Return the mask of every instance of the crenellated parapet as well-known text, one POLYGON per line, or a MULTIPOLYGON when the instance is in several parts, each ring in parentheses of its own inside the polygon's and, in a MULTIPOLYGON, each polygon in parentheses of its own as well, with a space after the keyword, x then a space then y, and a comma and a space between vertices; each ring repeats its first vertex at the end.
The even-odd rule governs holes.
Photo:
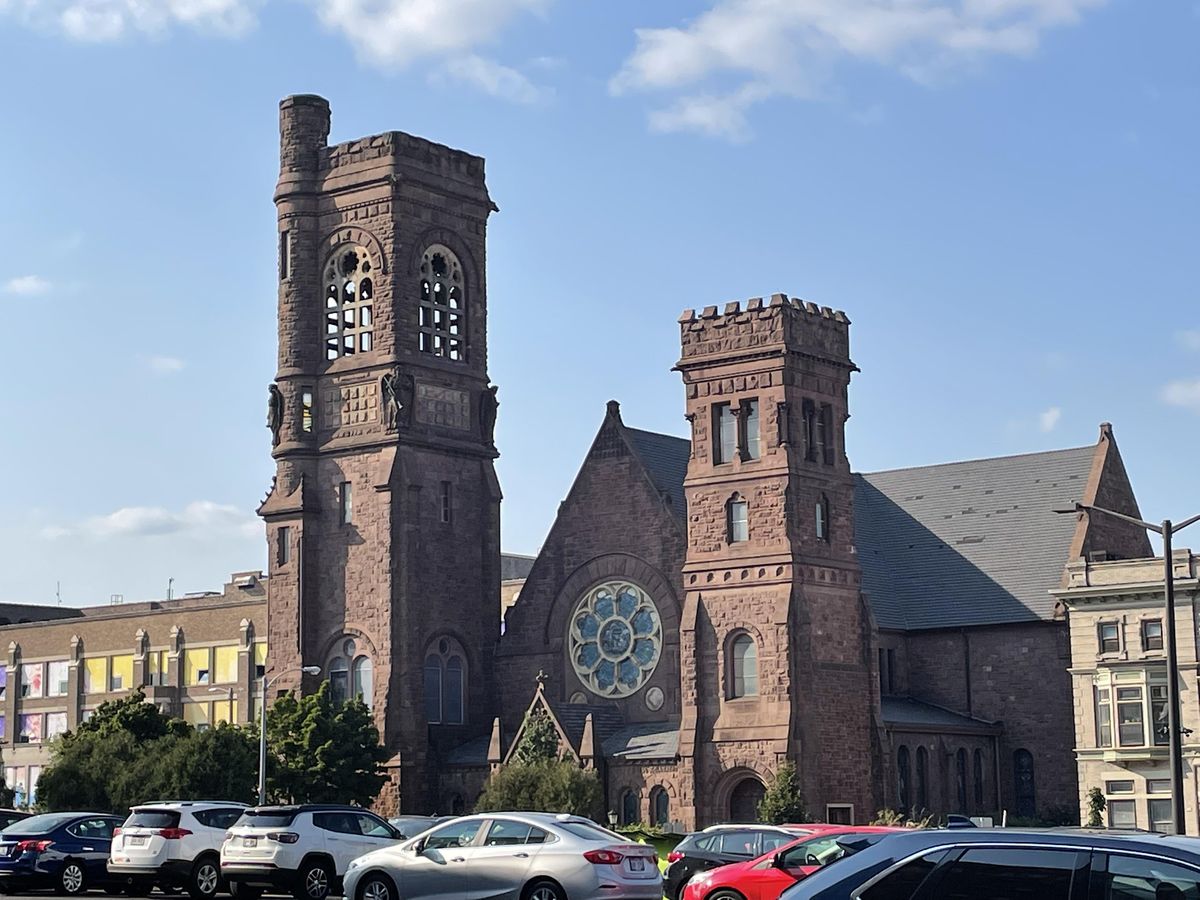
POLYGON ((723 310, 716 306, 708 306, 699 311, 687 309, 680 317, 682 355, 680 365, 701 361, 710 362, 725 356, 745 357, 747 352, 777 353, 787 351, 813 354, 834 360, 849 362, 849 319, 844 312, 776 293, 768 299, 753 298, 743 303, 737 301, 726 304, 723 310))

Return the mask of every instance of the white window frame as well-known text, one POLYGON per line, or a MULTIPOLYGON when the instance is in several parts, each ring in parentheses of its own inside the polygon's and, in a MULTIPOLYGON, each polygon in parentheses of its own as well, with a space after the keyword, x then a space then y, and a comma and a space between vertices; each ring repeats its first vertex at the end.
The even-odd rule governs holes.
POLYGON ((850 815, 849 817, 851 825, 855 824, 855 819, 854 814, 855 808, 853 803, 826 803, 825 822, 831 822, 831 811, 836 809, 839 810, 849 810, 850 815))

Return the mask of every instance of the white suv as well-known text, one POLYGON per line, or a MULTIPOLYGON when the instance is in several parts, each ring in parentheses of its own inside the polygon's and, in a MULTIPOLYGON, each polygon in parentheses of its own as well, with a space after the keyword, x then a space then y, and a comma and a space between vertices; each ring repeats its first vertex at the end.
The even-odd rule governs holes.
POLYGON ((219 857, 220 847, 228 828, 236 822, 246 808, 244 804, 214 801, 166 801, 135 806, 122 826, 115 831, 111 846, 108 868, 111 877, 147 892, 156 884, 168 893, 184 887, 195 900, 208 900, 216 895, 221 886, 219 857))
POLYGON ((229 830, 220 853, 221 874, 229 885, 230 892, 237 898, 255 898, 266 888, 289 890, 299 900, 323 900, 331 893, 338 893, 350 861, 370 851, 394 844, 403 839, 401 834, 383 819, 360 808, 349 806, 311 804, 249 808, 229 830))

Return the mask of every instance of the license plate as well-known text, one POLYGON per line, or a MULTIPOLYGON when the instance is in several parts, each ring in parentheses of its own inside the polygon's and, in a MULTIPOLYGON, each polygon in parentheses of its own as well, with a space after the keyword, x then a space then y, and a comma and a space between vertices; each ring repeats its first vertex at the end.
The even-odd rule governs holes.
POLYGON ((130 846, 145 846, 147 842, 147 838, 143 836, 132 836, 129 841, 130 846))
POLYGON ((632 857, 629 859, 631 871, 638 872, 644 871, 645 865, 645 861, 640 858, 632 857))
POLYGON ((258 837, 245 837, 241 840, 244 847, 256 847, 258 843, 258 837))

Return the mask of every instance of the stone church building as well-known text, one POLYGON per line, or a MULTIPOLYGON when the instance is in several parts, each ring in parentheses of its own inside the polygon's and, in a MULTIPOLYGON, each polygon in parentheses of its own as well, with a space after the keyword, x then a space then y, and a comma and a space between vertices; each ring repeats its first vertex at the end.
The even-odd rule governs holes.
POLYGON ((844 438, 855 366, 846 314, 779 295, 683 313, 678 348, 663 347, 664 371, 673 361, 691 440, 629 427, 615 401, 597 412, 599 429, 515 603, 501 612, 500 487, 494 470, 497 399, 488 375, 486 229, 492 211, 481 158, 396 131, 329 146, 330 108, 319 96, 294 96, 281 103, 281 167, 278 185, 279 348, 269 411, 277 473, 260 511, 268 526, 268 670, 280 676, 276 689, 299 685, 297 667, 314 663, 334 688, 370 704, 392 757, 382 807, 420 813, 469 810, 492 767, 502 763, 532 705, 553 716, 565 749, 601 775, 609 806, 620 819, 692 827, 752 817, 765 786, 783 760, 796 762, 813 815, 832 821, 865 821, 879 808, 1042 817, 1078 805, 1069 643, 1053 597, 1069 561, 1144 557, 1150 550, 1142 533, 1052 514, 1075 499, 1138 513, 1110 426, 1092 446, 868 474, 852 471, 844 438))

